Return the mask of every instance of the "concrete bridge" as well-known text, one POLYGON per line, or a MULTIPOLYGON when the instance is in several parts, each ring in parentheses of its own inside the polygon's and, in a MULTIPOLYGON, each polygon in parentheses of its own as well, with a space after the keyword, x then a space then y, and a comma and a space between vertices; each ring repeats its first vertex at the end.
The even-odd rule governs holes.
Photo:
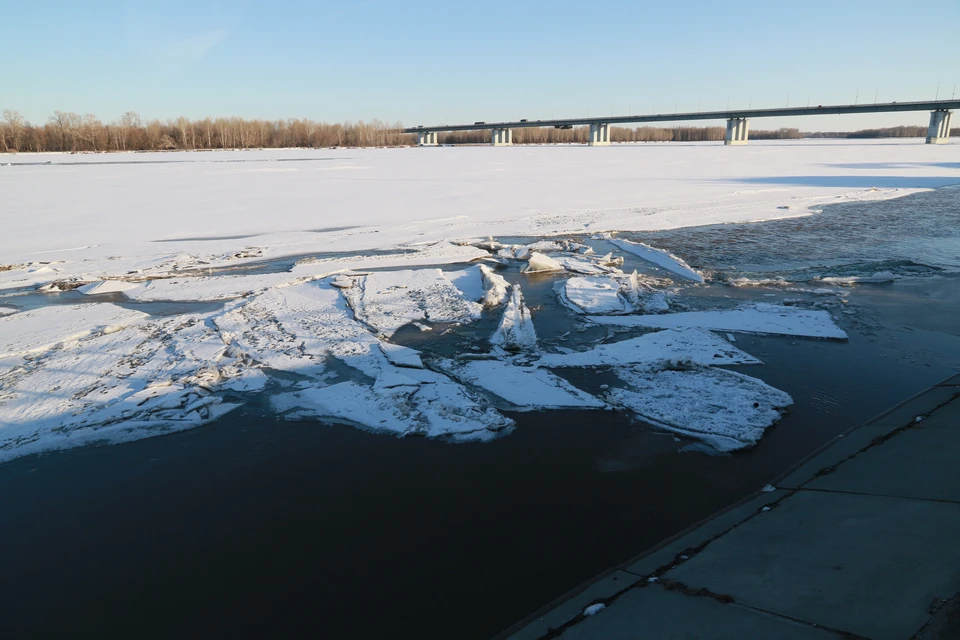
POLYGON ((797 107, 660 114, 541 120, 520 120, 515 122, 476 123, 459 125, 420 126, 403 129, 404 133, 417 133, 419 146, 434 146, 438 144, 437 132, 487 130, 491 131, 491 144, 498 146, 512 145, 512 129, 542 127, 571 128, 577 126, 590 126, 589 144, 593 146, 610 145, 610 126, 621 124, 710 120, 727 120, 725 145, 741 145, 747 143, 749 132, 749 118, 873 113, 929 111, 931 115, 926 143, 931 144, 942 144, 948 141, 952 118, 952 110, 960 108, 960 100, 939 100, 937 101, 903 102, 805 107, 797 107))

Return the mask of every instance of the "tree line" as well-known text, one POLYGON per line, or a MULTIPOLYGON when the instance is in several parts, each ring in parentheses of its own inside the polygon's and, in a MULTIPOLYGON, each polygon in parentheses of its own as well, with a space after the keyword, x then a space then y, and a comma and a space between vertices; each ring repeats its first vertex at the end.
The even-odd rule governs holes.
MULTIPOLYGON (((246 119, 237 117, 194 120, 182 117, 171 120, 144 120, 136 112, 128 112, 116 120, 105 123, 92 114, 81 115, 71 112, 55 111, 44 124, 32 125, 17 111, 5 109, 0 122, 0 152, 18 151, 31 152, 55 151, 60 152, 146 151, 212 149, 354 147, 412 146, 416 144, 416 134, 402 134, 402 124, 375 120, 329 124, 308 119, 270 120, 246 119)), ((612 142, 653 142, 720 141, 725 137, 725 127, 610 127, 610 137, 612 142)), ((919 126, 901 126, 881 129, 869 129, 850 132, 802 132, 795 128, 750 131, 750 139, 924 137, 928 128, 919 126)), ((513 143, 518 144, 560 144, 587 143, 588 126, 563 129, 550 126, 513 129, 513 143)), ((489 144, 490 131, 459 131, 439 133, 440 144, 489 144)), ((960 129, 953 129, 950 135, 960 135, 960 129)))

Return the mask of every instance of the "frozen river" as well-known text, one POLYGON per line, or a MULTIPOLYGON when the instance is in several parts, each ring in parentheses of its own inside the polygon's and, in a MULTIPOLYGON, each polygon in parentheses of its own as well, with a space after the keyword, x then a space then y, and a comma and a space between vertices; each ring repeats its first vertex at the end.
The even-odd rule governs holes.
MULTIPOLYGON (((26 247, 4 246, 0 309, 8 308, 0 382, 6 407, 0 485, 8 516, 0 528, 12 562, 1 580, 23 622, 70 620, 71 629, 96 627, 110 601, 117 626, 159 618, 166 629, 320 630, 364 636, 487 637, 563 592, 767 483, 823 442, 960 369, 959 189, 922 190, 960 181, 957 162, 873 160, 919 153, 905 145, 798 146, 791 160, 783 147, 758 145, 751 161, 778 175, 718 176, 713 147, 640 147, 612 171, 624 179, 598 210, 563 208, 543 192, 538 212, 501 219, 470 198, 461 219, 425 226, 396 209, 394 222, 321 216, 313 231, 257 237, 246 218, 212 241, 205 222, 159 234, 154 221, 96 243, 77 236, 81 252, 50 263, 62 240, 25 230, 26 247), (75 435, 130 440, 168 433, 160 438, 19 458, 75 435), (643 195, 653 180, 626 182, 627 170, 659 173, 660 188, 643 195), (562 266, 531 274, 532 252, 562 266), (665 346, 655 342, 680 321, 691 325, 665 346), (651 149, 684 166, 656 169, 651 149), (522 305, 510 306, 513 285, 522 289, 522 305), (725 425, 720 432, 704 426, 703 415, 725 425), (648 384, 670 396, 651 402, 648 384), (433 436, 397 438, 370 430, 433 436), (727 224, 662 230, 707 221, 727 224), (743 408, 723 414, 716 401, 743 408), (525 344, 527 317, 536 343, 525 344)), ((490 165, 466 167, 425 199, 435 214, 479 185, 504 180, 490 165)), ((339 160, 344 172, 377 171, 377 161, 339 160)), ((27 165, 17 171, 98 171, 92 167, 27 165)), ((532 203, 540 186, 515 188, 532 203)), ((175 171, 185 162, 146 166, 175 171)))

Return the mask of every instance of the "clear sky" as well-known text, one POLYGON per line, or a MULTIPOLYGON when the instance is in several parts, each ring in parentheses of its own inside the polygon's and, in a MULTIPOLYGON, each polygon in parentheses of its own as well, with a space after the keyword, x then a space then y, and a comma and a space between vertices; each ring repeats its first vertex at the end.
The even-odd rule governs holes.
MULTIPOLYGON (((276 118, 304 117, 329 121, 378 119, 410 125, 597 115, 772 106, 887 101, 930 100, 960 92, 960 2, 956 0, 829 0, 712 2, 692 0, 507 1, 405 0, 274 1, 252 0, 3 0, 2 73, 0 77, 0 107, 20 110, 32 123, 44 122, 54 109, 93 114, 109 121, 132 109, 146 118, 229 116, 276 118)), ((796 126, 804 130, 848 129, 891 124, 927 124, 928 114, 859 115, 756 122, 752 127, 796 126)))

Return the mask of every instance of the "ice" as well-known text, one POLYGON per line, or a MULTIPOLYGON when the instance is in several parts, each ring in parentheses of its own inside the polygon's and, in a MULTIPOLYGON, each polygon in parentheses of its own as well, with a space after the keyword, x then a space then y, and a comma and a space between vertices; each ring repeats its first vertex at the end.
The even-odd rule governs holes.
POLYGON ((793 403, 789 395, 758 380, 738 373, 719 369, 696 368, 691 370, 667 370, 656 372, 621 370, 616 373, 626 383, 627 388, 610 389, 609 394, 611 401, 631 410, 647 421, 664 429, 700 440, 723 452, 746 448, 754 445, 762 436, 766 428, 780 420, 781 410, 793 403))
POLYGON ((598 275, 620 271, 612 267, 601 266, 599 263, 573 257, 563 256, 555 259, 565 270, 575 273, 589 275, 598 275))
POLYGON ((423 368, 423 364, 419 352, 413 349, 407 347, 386 342, 380 341, 379 346, 389 362, 395 366, 402 367, 423 368))
POLYGON ((524 303, 521 290, 519 285, 511 285, 509 299, 507 303, 497 330, 490 339, 492 344, 503 349, 514 351, 536 349, 537 339, 529 310, 524 303))
POLYGON ((108 333, 142 321, 149 316, 145 313, 124 309, 108 303, 92 303, 80 305, 69 305, 43 307, 0 317, 0 357, 5 357, 29 354, 50 349, 56 345, 73 342, 91 334, 108 333))
POLYGON ((607 405, 602 401, 571 385, 561 378, 545 370, 530 366, 520 366, 498 360, 476 360, 461 364, 448 361, 439 365, 445 371, 464 383, 485 389, 522 410, 558 409, 563 408, 603 408, 607 405))
POLYGON ((501 415, 445 376, 424 370, 403 370, 402 374, 416 384, 383 385, 371 387, 351 381, 343 382, 326 387, 306 389, 277 395, 272 398, 274 408, 291 418, 313 417, 330 418, 359 425, 371 430, 390 432, 402 435, 444 436, 463 441, 476 440, 484 441, 506 432, 513 426, 513 421, 501 415))
POLYGON ((541 253, 533 252, 529 255, 528 265, 522 269, 522 273, 536 273, 560 271, 564 270, 563 264, 554 259, 541 253))
POLYGON ((479 318, 482 306, 467 299, 439 269, 422 269, 380 272, 376 272, 358 279, 356 286, 342 290, 358 319, 388 336, 404 325, 416 322, 469 322, 479 318))
POLYGON ((560 354, 544 354, 537 364, 547 367, 568 367, 642 365, 662 366, 668 363, 683 363, 701 365, 722 365, 761 364, 760 360, 733 346, 728 342, 708 331, 691 328, 678 329, 668 329, 625 340, 600 345, 586 351, 560 354))
POLYGON ((19 310, 14 307, 4 306, 0 306, 0 317, 11 315, 17 312, 19 310))
POLYGON ((56 279, 60 276, 60 269, 56 267, 48 265, 36 265, 32 266, 21 266, 16 268, 4 269, 0 269, 0 290, 15 289, 32 287, 52 281, 56 279))
POLYGON ((285 272, 269 274, 202 276, 154 279, 123 290, 127 297, 139 301, 187 301, 202 300, 207 301, 231 299, 247 296, 298 280, 297 276, 285 272))
POLYGON ((876 273, 871 276, 826 277, 820 279, 820 282, 837 285, 849 285, 859 283, 884 283, 896 281, 897 276, 891 272, 887 271, 882 271, 876 273))
MULTIPOLYGON (((250 390, 262 387, 265 379, 260 371, 249 368, 241 355, 228 348, 203 316, 188 316, 137 322, 107 332, 90 330, 17 362, 0 368, 0 461, 45 450, 66 448, 96 442, 122 442, 196 426, 217 418, 237 405, 225 403, 210 391, 227 388, 250 390)), ((59 319, 79 327, 87 305, 62 308, 59 319)), ((97 319, 87 317, 87 327, 96 326, 97 319)))
POLYGON ((770 304, 759 303, 735 310, 702 311, 655 315, 605 316, 589 316, 590 321, 601 324, 663 328, 699 327, 712 330, 847 340, 847 334, 837 326, 829 312, 821 310, 809 310, 770 304))
POLYGON ((620 284, 614 278, 606 277, 572 277, 561 283, 556 284, 562 302, 579 313, 600 314, 623 313, 631 308, 620 294, 620 284))
POLYGON ((598 613, 606 607, 606 605, 602 603, 597 603, 586 607, 583 612, 583 616, 592 616, 598 613))
POLYGON ((506 299, 509 283, 501 276, 485 265, 481 264, 472 266, 466 269, 457 271, 448 271, 443 274, 468 300, 479 301, 486 307, 498 306, 506 299))
POLYGON ((689 266, 685 261, 665 250, 652 247, 647 244, 620 239, 610 239, 610 243, 668 271, 683 278, 698 283, 704 283, 703 277, 689 266))
POLYGON ((89 295, 125 292, 140 287, 137 283, 118 280, 107 280, 94 282, 77 288, 78 292, 89 295))

